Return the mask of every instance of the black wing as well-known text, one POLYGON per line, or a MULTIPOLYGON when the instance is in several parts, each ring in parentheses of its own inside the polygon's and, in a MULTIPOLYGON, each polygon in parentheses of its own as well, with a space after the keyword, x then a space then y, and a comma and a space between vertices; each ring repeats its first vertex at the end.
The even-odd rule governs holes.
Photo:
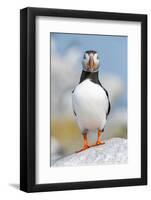
POLYGON ((103 88, 107 96, 108 102, 108 110, 106 114, 108 116, 110 112, 111 108, 111 104, 109 98, 108 92, 107 91, 102 85, 99 80, 99 85, 103 88))

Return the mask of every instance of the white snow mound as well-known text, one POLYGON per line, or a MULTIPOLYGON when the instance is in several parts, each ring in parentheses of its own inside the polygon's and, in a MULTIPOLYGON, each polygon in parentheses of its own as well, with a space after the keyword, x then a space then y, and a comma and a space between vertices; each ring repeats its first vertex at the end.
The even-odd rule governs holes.
POLYGON ((53 167, 72 166, 80 166, 91 165, 110 164, 126 164, 128 160, 127 141, 127 139, 119 138, 113 138, 108 140, 107 141, 106 139, 105 144, 94 147, 92 147, 84 151, 77 153, 75 153, 69 156, 67 156, 56 161, 53 165, 53 167))

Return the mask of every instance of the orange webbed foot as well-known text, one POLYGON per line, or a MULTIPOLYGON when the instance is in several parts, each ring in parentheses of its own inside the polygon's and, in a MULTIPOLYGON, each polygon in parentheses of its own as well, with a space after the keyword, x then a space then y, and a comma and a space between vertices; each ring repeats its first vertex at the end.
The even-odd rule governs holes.
POLYGON ((96 146, 105 144, 106 143, 102 141, 98 141, 93 145, 91 146, 96 146))
POLYGON ((88 145, 84 145, 86 146, 82 146, 84 147, 78 151, 75 152, 77 153, 81 152, 89 148, 91 147, 88 145))
POLYGON ((84 133, 83 134, 84 141, 83 144, 83 148, 76 152, 77 153, 78 153, 87 149, 91 146, 88 145, 87 132, 86 132, 84 133))
POLYGON ((106 144, 102 141, 101 140, 101 131, 102 130, 98 129, 98 137, 96 143, 93 145, 91 146, 96 146, 106 144))

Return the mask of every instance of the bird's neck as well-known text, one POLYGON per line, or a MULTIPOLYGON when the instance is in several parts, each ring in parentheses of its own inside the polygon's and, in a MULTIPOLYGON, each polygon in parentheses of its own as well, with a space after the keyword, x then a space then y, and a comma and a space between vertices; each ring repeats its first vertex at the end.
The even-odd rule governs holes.
POLYGON ((98 71, 96 72, 88 72, 83 70, 81 75, 80 82, 80 83, 87 79, 89 79, 94 82, 97 83, 99 83, 98 71))

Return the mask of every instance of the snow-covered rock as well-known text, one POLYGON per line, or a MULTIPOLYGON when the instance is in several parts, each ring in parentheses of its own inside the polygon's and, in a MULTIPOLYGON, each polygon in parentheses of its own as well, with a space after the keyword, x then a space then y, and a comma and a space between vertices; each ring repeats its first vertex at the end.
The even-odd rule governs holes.
POLYGON ((123 164, 127 163, 128 159, 127 144, 127 139, 117 138, 113 138, 109 140, 106 140, 104 145, 100 145, 95 147, 92 147, 84 151, 77 153, 75 153, 69 156, 67 156, 56 161, 53 165, 53 167, 70 166, 78 166, 91 165, 110 164, 123 164))

